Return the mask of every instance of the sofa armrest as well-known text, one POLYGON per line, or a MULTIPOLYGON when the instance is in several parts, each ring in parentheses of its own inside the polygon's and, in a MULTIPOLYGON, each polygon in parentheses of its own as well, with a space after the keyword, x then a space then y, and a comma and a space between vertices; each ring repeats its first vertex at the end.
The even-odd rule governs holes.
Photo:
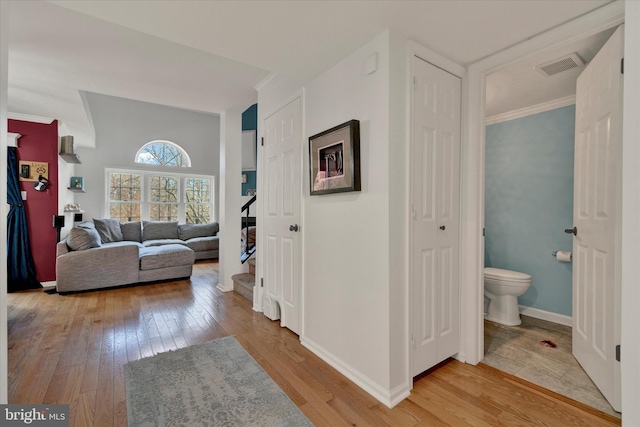
POLYGON ((57 288, 58 292, 69 292, 123 285, 137 282, 139 275, 139 246, 134 241, 129 244, 124 244, 120 241, 118 245, 108 245, 81 251, 72 251, 59 255, 56 260, 57 288))
POLYGON ((66 239, 62 241, 57 243, 56 248, 56 257, 70 252, 70 250, 66 243, 66 239))

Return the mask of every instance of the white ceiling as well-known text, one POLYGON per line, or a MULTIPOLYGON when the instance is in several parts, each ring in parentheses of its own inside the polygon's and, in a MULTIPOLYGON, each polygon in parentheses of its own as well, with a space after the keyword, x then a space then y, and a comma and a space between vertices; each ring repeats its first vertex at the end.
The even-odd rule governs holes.
POLYGON ((503 68, 487 76, 486 91, 486 116, 490 117, 541 104, 576 94, 576 80, 579 75, 616 29, 612 28, 561 48, 546 50, 503 68), (562 58, 572 53, 577 53, 586 65, 546 77, 535 69, 536 65, 562 58))
POLYGON ((610 0, 575 1, 571 0, 361 1, 13 1, 10 7, 9 112, 59 118, 80 145, 93 145, 92 130, 79 91, 88 91, 184 108, 217 113, 233 108, 247 107, 256 101, 255 85, 273 71, 304 81, 310 81, 386 29, 411 39, 465 66, 604 5, 610 0))

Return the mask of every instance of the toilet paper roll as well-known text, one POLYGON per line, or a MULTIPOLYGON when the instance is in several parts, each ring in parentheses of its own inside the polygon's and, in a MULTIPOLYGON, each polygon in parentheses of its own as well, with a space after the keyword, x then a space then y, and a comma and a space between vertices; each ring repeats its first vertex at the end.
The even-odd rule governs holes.
POLYGON ((558 251, 556 256, 558 261, 563 262, 572 262, 572 252, 570 251, 558 251))

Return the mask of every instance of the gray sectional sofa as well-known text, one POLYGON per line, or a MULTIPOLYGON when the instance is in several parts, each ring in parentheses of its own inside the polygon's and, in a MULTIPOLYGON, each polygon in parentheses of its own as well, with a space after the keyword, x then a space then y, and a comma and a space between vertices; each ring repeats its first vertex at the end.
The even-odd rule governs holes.
POLYGON ((167 280, 190 277, 194 260, 217 258, 219 249, 218 231, 219 227, 217 223, 199 224, 179 224, 175 222, 165 222, 151 221, 121 223, 113 219, 94 219, 94 223, 84 222, 73 228, 66 239, 57 244, 56 270, 57 276, 57 292, 64 293, 104 288, 151 281, 167 280))

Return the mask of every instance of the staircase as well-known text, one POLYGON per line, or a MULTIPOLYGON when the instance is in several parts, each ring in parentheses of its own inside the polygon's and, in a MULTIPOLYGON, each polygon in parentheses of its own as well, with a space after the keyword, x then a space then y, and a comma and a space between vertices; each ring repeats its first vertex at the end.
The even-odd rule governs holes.
POLYGON ((255 258, 253 258, 248 261, 249 265, 249 273, 244 273, 233 275, 232 278, 234 286, 234 291, 241 295, 253 303, 253 292, 255 285, 255 258))

